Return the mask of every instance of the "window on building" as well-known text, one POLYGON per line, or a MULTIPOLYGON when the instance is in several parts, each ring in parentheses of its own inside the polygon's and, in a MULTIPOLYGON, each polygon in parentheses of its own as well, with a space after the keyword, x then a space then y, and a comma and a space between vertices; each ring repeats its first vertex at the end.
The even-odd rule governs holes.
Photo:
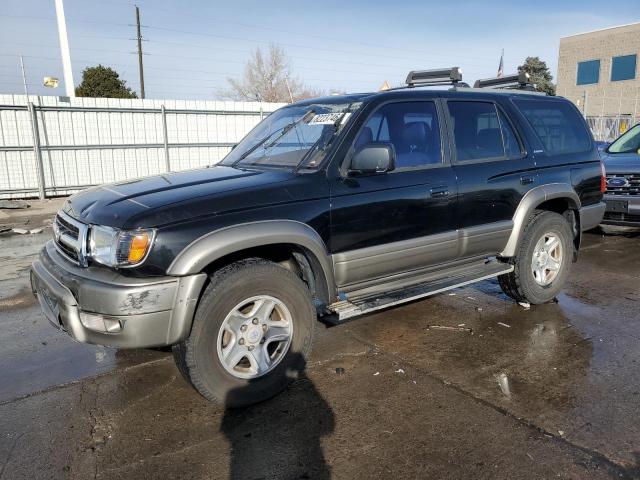
POLYGON ((634 53, 633 55, 629 55, 613 57, 612 61, 611 76, 611 81, 618 81, 635 79, 636 75, 636 69, 637 57, 634 53))
POLYGON ((590 135, 580 114, 570 103, 565 101, 543 100, 518 100, 513 100, 535 131, 544 146, 546 153, 551 154, 575 153, 589 150, 591 143, 590 135))
POLYGON ((577 75, 577 85, 597 84, 599 81, 600 64, 600 60, 591 60, 591 61, 578 62, 577 75))

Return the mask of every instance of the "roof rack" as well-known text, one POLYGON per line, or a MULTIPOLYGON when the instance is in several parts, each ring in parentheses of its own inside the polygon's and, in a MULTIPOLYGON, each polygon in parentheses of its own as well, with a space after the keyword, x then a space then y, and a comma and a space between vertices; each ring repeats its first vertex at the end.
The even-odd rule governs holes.
POLYGON ((462 82, 462 73, 459 67, 450 67, 452 68, 425 70, 410 71, 406 79, 407 87, 400 87, 403 88, 409 88, 429 86, 454 85, 468 86, 462 82))
POLYGON ((521 73, 511 75, 477 80, 474 85, 474 88, 505 89, 527 90, 531 91, 535 90, 534 86, 530 81, 530 77, 528 73, 524 72, 519 72, 521 73))

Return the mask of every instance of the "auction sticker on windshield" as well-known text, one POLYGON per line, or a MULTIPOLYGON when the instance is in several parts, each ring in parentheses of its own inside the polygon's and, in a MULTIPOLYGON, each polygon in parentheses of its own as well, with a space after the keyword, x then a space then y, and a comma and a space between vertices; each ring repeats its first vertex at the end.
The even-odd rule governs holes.
POLYGON ((334 112, 336 113, 317 114, 310 120, 308 124, 313 125, 332 125, 339 121, 344 114, 345 118, 343 121, 348 117, 349 113, 334 112))

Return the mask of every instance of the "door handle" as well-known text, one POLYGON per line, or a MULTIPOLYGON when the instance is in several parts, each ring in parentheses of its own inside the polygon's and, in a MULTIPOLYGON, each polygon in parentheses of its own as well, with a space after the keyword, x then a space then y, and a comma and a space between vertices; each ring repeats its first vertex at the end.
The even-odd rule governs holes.
POLYGON ((520 177, 520 182, 522 185, 526 185, 534 183, 535 179, 536 178, 532 175, 524 175, 520 177))
POLYGON ((430 190, 430 194, 431 198, 443 198, 448 197, 450 193, 447 186, 442 187, 431 188, 430 190))

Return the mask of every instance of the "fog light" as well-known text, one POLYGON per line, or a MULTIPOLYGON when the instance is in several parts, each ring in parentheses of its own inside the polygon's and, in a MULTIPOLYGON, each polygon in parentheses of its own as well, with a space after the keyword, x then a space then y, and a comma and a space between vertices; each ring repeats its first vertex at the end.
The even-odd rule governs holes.
POLYGON ((80 319, 82 324, 87 328, 94 331, 101 332, 116 333, 122 331, 122 324, 118 319, 106 317, 101 315, 84 312, 80 312, 80 319))
POLYGON ((93 314, 82 312, 80 312, 80 319, 82 324, 87 328, 95 331, 99 331, 103 332, 105 331, 104 318, 100 315, 93 314))
POLYGON ((104 322, 105 330, 110 333, 116 333, 121 331, 122 330, 122 326, 119 320, 118 319, 108 318, 104 318, 104 322))

